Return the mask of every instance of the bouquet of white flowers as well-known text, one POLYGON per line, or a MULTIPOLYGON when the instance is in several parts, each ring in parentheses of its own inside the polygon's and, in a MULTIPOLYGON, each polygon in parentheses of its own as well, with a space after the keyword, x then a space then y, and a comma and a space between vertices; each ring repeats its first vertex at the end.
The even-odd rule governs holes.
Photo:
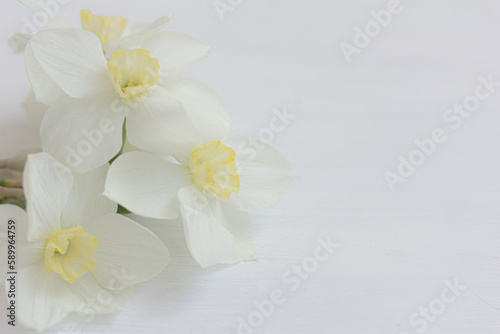
MULTIPOLYGON (((172 17, 164 16, 150 24, 129 27, 127 18, 96 16, 90 10, 81 10, 81 28, 73 26, 57 15, 51 15, 44 29, 33 35, 13 35, 10 42, 17 52, 23 52, 28 76, 37 102, 47 106, 36 110, 44 116, 39 130, 43 153, 23 154, 14 159, 0 162, 0 216, 6 219, 16 218, 16 226, 0 225, 0 242, 18 255, 15 263, 0 263, 0 273, 19 271, 18 316, 23 325, 42 331, 58 323, 71 312, 110 313, 119 311, 130 297, 133 285, 150 279, 163 270, 170 261, 168 250, 158 237, 149 230, 121 214, 126 210, 145 217, 172 219, 182 216, 187 246, 194 259, 203 267, 219 264, 231 264, 256 259, 256 249, 248 211, 271 205, 282 196, 294 178, 294 171, 285 158, 270 145, 248 136, 227 137, 233 126, 230 116, 222 100, 213 89, 195 79, 183 77, 184 72, 211 53, 209 46, 184 32, 162 31, 172 17), (111 303, 97 309, 90 301, 102 290, 113 296, 111 303)), ((44 5, 35 0, 18 0, 35 12, 44 5)))

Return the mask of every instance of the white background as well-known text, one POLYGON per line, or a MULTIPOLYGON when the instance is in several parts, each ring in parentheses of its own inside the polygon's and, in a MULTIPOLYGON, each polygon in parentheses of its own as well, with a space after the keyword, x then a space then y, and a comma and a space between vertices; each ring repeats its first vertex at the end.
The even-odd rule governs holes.
MULTIPOLYGON (((238 316, 246 320, 256 309, 253 302, 265 300, 275 288, 284 292, 287 300, 258 326, 250 328, 253 333, 390 333, 500 333, 500 149, 500 87, 455 130, 442 119, 446 110, 474 93, 480 75, 500 81, 500 2, 493 0, 401 0, 402 11, 348 64, 338 45, 343 42, 353 44, 355 26, 362 28, 372 19, 369 12, 387 8, 387 1, 317 0, 244 0, 221 20, 210 0, 152 0, 130 1, 74 0, 60 8, 60 15, 77 25, 81 7, 91 9, 97 14, 120 15, 137 22, 151 21, 162 14, 175 14, 169 29, 186 31, 211 44, 214 54, 187 73, 212 85, 224 98, 234 118, 235 133, 257 135, 270 124, 274 110, 286 109, 296 116, 282 132, 275 132, 272 142, 292 163, 298 175, 287 195, 274 206, 252 214, 260 260, 253 262, 202 270, 188 255, 180 221, 141 221, 161 237, 172 253, 173 263, 154 280, 138 286, 122 313, 98 317, 87 324, 86 318, 75 316, 79 331, 87 333, 238 333, 238 316), (436 127, 444 130, 448 138, 392 193, 383 176, 386 171, 398 172, 398 156, 408 157, 417 147, 413 141, 428 138, 436 127), (313 255, 319 239, 329 237, 341 246, 307 276, 296 290, 282 278, 294 264, 298 265, 313 255), (447 283, 455 281, 467 287, 440 311, 439 299, 447 283), (431 322, 419 315, 420 308, 435 307, 431 322), (417 326, 408 321, 416 313, 417 326)), ((14 0, 2 0, 0 19, 0 95, 0 157, 8 157, 21 148, 37 146, 37 136, 20 106, 29 89, 21 55, 14 55, 5 43, 9 34, 23 30, 23 18, 32 21, 32 14, 14 0)), ((1 315, 0 333, 26 333, 21 328, 11 329, 1 315)), ((48 333, 66 333, 68 323, 63 323, 48 333)))

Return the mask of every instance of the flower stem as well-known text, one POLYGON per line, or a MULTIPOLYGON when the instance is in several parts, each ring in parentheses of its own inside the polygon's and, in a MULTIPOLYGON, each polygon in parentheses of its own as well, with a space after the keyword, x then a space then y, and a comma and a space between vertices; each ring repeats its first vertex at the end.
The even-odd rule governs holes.
POLYGON ((0 205, 3 204, 10 204, 18 206, 22 208, 22 209, 26 209, 26 205, 25 202, 19 200, 13 199, 2 199, 4 200, 0 200, 0 205))
POLYGON ((117 214, 126 215, 124 214, 129 214, 132 212, 130 211, 124 207, 120 205, 118 205, 117 214))
POLYGON ((0 168, 0 179, 21 179, 22 177, 22 172, 15 170, 5 168, 5 169, 0 168))
POLYGON ((116 155, 116 156, 112 158, 109 162, 109 164, 112 164, 123 152, 125 144, 127 139, 126 132, 126 119, 125 119, 123 124, 122 131, 122 145, 120 150, 116 155))
POLYGON ((32 149, 28 150, 25 150, 19 153, 14 157, 9 159, 0 160, 0 168, 6 168, 17 171, 23 171, 27 158, 28 154, 35 153, 40 151, 39 149, 37 150, 32 149))
POLYGON ((22 180, 23 179, 0 179, 0 186, 11 188, 22 188, 23 185, 22 180))
POLYGON ((17 188, 9 188, 0 186, 0 199, 13 199, 22 201, 26 201, 23 189, 17 188))

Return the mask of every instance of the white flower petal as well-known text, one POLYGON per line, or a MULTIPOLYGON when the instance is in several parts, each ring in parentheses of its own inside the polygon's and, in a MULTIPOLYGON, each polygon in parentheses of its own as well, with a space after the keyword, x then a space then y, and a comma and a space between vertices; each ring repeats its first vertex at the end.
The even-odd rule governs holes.
POLYGON ((256 259, 256 249, 251 224, 247 213, 241 212, 214 198, 209 198, 202 194, 195 185, 180 190, 178 195, 181 203, 181 210, 187 244, 191 254, 200 265, 205 268, 217 264, 229 264, 256 259))
POLYGON ((73 283, 65 282, 69 290, 80 298, 81 302, 81 305, 77 311, 88 314, 104 314, 115 313, 121 311, 126 303, 131 297, 133 290, 133 286, 118 290, 110 290, 103 287, 92 274, 92 272, 88 272, 88 273, 79 278, 73 283))
POLYGON ((94 98, 82 99, 73 99, 69 97, 64 97, 56 101, 48 110, 43 120, 41 128, 41 140, 43 149, 64 164, 80 173, 85 172, 106 164, 118 153, 122 145, 122 130, 124 119, 124 112, 117 106, 116 101, 120 102, 113 94, 105 93, 94 98))
POLYGON ((182 105, 179 101, 169 97, 164 88, 156 86, 149 90, 140 98, 132 102, 135 105, 128 111, 126 124, 127 130, 127 137, 131 144, 145 150, 157 153, 161 153, 174 156, 181 163, 186 162, 191 152, 198 147, 200 143, 199 134, 185 112, 182 105))
POLYGON ((171 260, 168 250, 159 238, 146 228, 123 216, 116 214, 112 214, 100 218, 87 227, 87 232, 97 236, 99 243, 95 248, 94 257, 98 263, 92 273, 102 286, 112 290, 120 289, 149 280, 161 272, 171 260))
POLYGON ((9 46, 10 46, 14 53, 23 53, 29 40, 31 39, 32 35, 26 34, 13 34, 13 35, 9 37, 8 42, 9 46))
POLYGON ((146 151, 137 147, 132 145, 128 140, 126 140, 123 146, 122 150, 122 154, 130 152, 140 151, 141 152, 146 152, 146 151))
MULTIPOLYGON (((67 288, 61 276, 53 272, 46 272, 43 263, 43 262, 26 267, 19 268, 17 279, 17 309, 19 321, 31 328, 42 331, 51 327, 62 321, 71 312, 75 311, 80 305, 80 299, 67 288)), ((5 287, 8 289, 8 282, 5 287)))
POLYGON ((126 30, 123 37, 115 40, 111 40, 107 42, 104 46, 105 53, 108 55, 112 55, 112 52, 120 48, 129 49, 133 48, 142 44, 144 40, 152 36, 169 24, 173 15, 166 15, 159 18, 153 22, 148 24, 134 25, 129 25, 126 30))
POLYGON ((15 271, 7 265, 12 265, 14 269, 23 266, 28 266, 34 263, 40 263, 43 259, 43 252, 45 245, 45 240, 29 243, 27 238, 28 224, 28 217, 25 211, 17 206, 8 204, 0 205, 0 249, 6 254, 6 258, 0 262, 0 278, 1 276, 0 286, 4 284, 3 279, 7 272, 15 271), (11 264, 7 264, 8 246, 13 245, 13 250, 16 255, 11 264))
POLYGON ((192 183, 192 175, 187 167, 169 162, 159 157, 148 153, 140 152, 131 152, 123 155, 116 159, 111 166, 106 183, 106 190, 105 195, 117 202, 129 210, 142 216, 159 219, 173 219, 177 217, 179 213, 179 205, 177 197, 177 192, 182 188, 192 183))
POLYGON ((168 86, 167 90, 170 95, 181 102, 185 111, 201 135, 204 142, 211 142, 216 141, 227 136, 232 129, 232 122, 228 111, 221 97, 211 88, 202 82, 191 78, 183 78, 178 81, 168 86))
POLYGON ((159 33, 144 41, 142 48, 150 51, 152 57, 157 58, 159 62, 161 79, 165 82, 170 82, 178 80, 186 71, 198 61, 211 55, 211 50, 209 46, 195 37, 182 32, 172 31, 167 31, 159 33))
POLYGON ((166 25, 170 24, 171 20, 173 16, 172 14, 168 14, 160 17, 151 23, 142 22, 140 23, 132 23, 128 25, 124 33, 125 38, 132 36, 136 34, 149 37, 153 35, 165 27, 166 25))
POLYGON ((65 93, 61 88, 47 73, 41 66, 33 53, 31 45, 28 44, 25 49, 24 53, 24 57, 26 70, 30 79, 31 86, 34 92, 36 92, 36 101, 47 105, 52 103, 61 97, 66 95, 65 93))
POLYGON ((223 144, 232 147, 236 152, 236 156, 237 168, 240 179, 240 189, 237 194, 233 193, 231 196, 230 201, 237 206, 240 210, 247 211, 258 209, 272 204, 279 200, 284 194, 294 179, 295 172, 289 162, 275 149, 270 145, 264 143, 254 138, 246 136, 237 136, 223 140, 223 144))
POLYGON ((22 105, 32 125, 35 129, 39 131, 43 118, 49 107, 47 105, 37 102, 33 90, 31 90, 22 105))
POLYGON ((51 29, 42 31, 33 36, 27 44, 41 69, 37 69, 32 66, 33 59, 27 60, 27 69, 29 77, 38 100, 45 103, 41 98, 48 91, 40 83, 41 78, 37 77, 42 69, 65 93, 74 98, 86 98, 114 88, 106 66, 106 60, 103 54, 101 43, 98 37, 92 33, 81 29, 51 29))
POLYGON ((28 228, 28 241, 44 239, 57 232, 60 228, 61 215, 67 202, 73 183, 73 177, 68 169, 46 153, 42 152, 34 155, 29 155, 25 167, 23 184, 25 195, 27 199, 27 207, 29 223, 28 228))
POLYGON ((69 195, 67 204, 62 213, 61 225, 63 229, 70 229, 76 226, 82 226, 84 228, 98 218, 111 213, 116 213, 117 205, 103 195, 106 178, 109 169, 109 165, 107 164, 99 168, 93 170, 89 172, 80 174, 76 173, 73 175, 74 179, 74 185, 69 195))

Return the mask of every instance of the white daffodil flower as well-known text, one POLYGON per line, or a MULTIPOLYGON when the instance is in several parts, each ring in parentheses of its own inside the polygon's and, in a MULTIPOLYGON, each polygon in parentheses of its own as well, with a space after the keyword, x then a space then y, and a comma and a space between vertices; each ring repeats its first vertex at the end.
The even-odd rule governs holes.
MULTIPOLYGON (((127 19, 117 16, 107 16, 93 15, 91 11, 85 9, 80 12, 81 24, 81 28, 97 35, 101 41, 103 50, 106 55, 110 56, 112 52, 120 48, 130 48, 141 44, 143 40, 151 36, 162 29, 171 22, 172 15, 166 15, 159 18, 153 22, 148 24, 138 24, 130 25, 127 19)), ((37 24, 42 23, 47 29, 62 28, 73 28, 71 24, 62 18, 50 8, 42 2, 38 0, 17 0, 29 9, 38 17, 37 24)), ((27 44, 31 38, 39 29, 35 24, 25 20, 24 27, 27 33, 15 34, 9 38, 9 44, 14 52, 20 53, 24 51, 27 44)))
MULTIPOLYGON (((80 312, 94 315, 119 312, 131 295, 133 285, 150 279, 163 270, 170 260, 167 248, 153 233, 135 222, 115 213, 117 205, 102 196, 108 165, 84 174, 75 174, 44 152, 34 155, 30 155, 24 172, 24 188, 27 200, 27 213, 18 207, 10 205, 0 205, 0 216, 5 223, 0 224, 0 248, 5 252, 9 245, 14 245, 15 263, 10 262, 8 269, 4 260, 0 262, 1 273, 16 271, 17 288, 16 303, 18 319, 26 326, 41 331, 59 323, 71 312, 80 312)), ((6 280, 6 289, 10 289, 10 282, 6 280)))
MULTIPOLYGON (((147 24, 146 23, 130 25, 127 19, 120 17, 113 17, 93 15, 90 10, 81 10, 80 16, 82 29, 92 32, 101 40, 104 54, 109 58, 112 54, 112 52, 120 48, 132 48, 139 45, 146 39, 158 32, 170 23, 172 15, 167 15, 163 16, 151 23, 147 24)), ((17 0, 28 8, 36 15, 41 15, 46 18, 45 25, 47 29, 62 28, 72 28, 73 26, 55 13, 48 7, 44 3, 37 0, 17 0)), ((48 108, 47 105, 36 101, 33 91, 31 92, 23 104, 23 106, 32 124, 36 129, 40 129, 41 122, 48 108)), ((28 25, 29 21, 25 21, 25 28, 30 29, 32 34, 21 33, 12 35, 9 39, 9 44, 14 52, 19 53, 24 52, 28 42, 37 29, 34 24, 28 25)))
POLYGON ((181 213, 184 225, 186 241, 191 254, 202 267, 208 267, 217 263, 227 264, 256 259, 256 248, 248 211, 267 206, 277 201, 285 192, 294 178, 294 171, 286 159, 271 146, 251 137, 238 136, 212 142, 186 142, 184 154, 175 154, 178 163, 170 161, 166 156, 169 152, 163 148, 160 142, 156 146, 149 146, 150 150, 164 154, 159 155, 143 152, 130 152, 122 155, 111 165, 106 182, 104 194, 136 214, 159 219, 174 219, 181 213))
POLYGON ((119 49, 113 52, 111 60, 107 61, 102 52, 101 41, 92 33, 78 29, 50 29, 39 32, 31 38, 25 50, 25 61, 27 70, 37 101, 50 106, 42 122, 40 133, 43 149, 64 164, 82 173, 105 164, 119 152, 123 142, 122 129, 126 117, 126 135, 131 144, 140 148, 147 148, 151 142, 160 139, 172 153, 187 139, 200 133, 206 138, 219 138, 225 136, 232 128, 230 116, 221 98, 209 87, 196 79, 182 78, 182 74, 196 62, 210 54, 210 48, 199 40, 185 33, 168 31, 155 34, 142 43, 141 48, 132 50, 119 49))

